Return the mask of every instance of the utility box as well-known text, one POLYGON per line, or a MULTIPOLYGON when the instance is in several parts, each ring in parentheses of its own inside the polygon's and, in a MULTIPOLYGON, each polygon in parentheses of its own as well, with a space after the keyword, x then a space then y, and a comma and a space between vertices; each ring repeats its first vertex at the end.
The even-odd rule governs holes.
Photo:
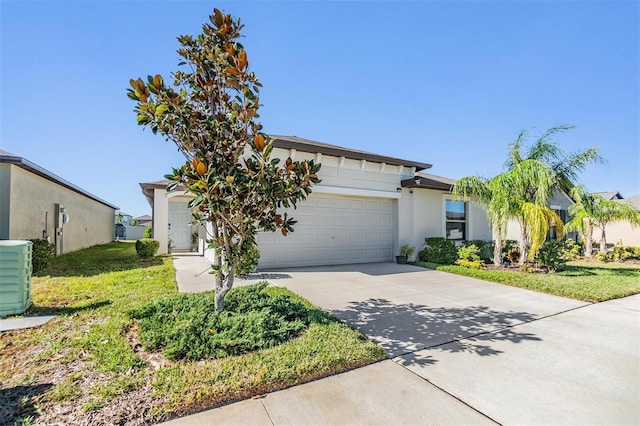
POLYGON ((24 313, 32 303, 31 298, 30 290, 32 267, 32 242, 20 240, 0 240, 0 317, 5 317, 9 315, 20 314, 24 313))

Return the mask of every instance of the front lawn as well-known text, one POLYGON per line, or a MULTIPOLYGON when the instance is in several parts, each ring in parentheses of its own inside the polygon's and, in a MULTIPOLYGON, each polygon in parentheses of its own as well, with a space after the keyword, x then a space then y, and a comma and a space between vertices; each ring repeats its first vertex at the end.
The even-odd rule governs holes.
POLYGON ((271 294, 290 296, 306 305, 311 311, 309 326, 297 337, 282 344, 236 356, 198 361, 185 359, 177 361, 167 359, 159 352, 148 352, 139 345, 138 327, 127 313, 152 301, 177 295, 174 269, 169 256, 143 260, 136 256, 133 242, 120 242, 99 246, 55 258, 46 270, 31 279, 34 304, 27 315, 56 314, 55 318, 42 327, 6 332, 0 334, 0 424, 149 424, 178 415, 279 389, 371 363, 384 358, 385 352, 362 335, 285 289, 267 287, 271 294))
POLYGON ((610 263, 579 261, 568 262, 564 271, 553 273, 530 273, 490 270, 477 270, 455 265, 440 265, 423 262, 416 262, 415 265, 480 279, 546 293, 591 302, 599 302, 640 293, 640 263, 610 263))

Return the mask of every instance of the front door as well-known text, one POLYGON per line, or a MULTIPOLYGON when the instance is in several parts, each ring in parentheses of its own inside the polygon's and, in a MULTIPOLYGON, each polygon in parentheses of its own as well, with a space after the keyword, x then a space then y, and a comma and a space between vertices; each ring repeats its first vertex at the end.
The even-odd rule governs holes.
POLYGON ((171 248, 179 250, 190 250, 191 246, 191 227, 190 222, 192 219, 191 211, 187 206, 187 202, 169 202, 168 206, 169 230, 169 237, 171 240, 171 248))

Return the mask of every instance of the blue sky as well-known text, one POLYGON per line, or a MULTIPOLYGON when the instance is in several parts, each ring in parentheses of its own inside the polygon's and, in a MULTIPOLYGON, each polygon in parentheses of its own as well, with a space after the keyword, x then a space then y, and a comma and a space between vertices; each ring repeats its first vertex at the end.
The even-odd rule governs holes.
POLYGON ((177 35, 198 33, 214 6, 242 18, 249 64, 263 83, 261 117, 266 132, 298 136, 327 143, 433 164, 432 173, 453 178, 471 175, 493 176, 502 170, 508 146, 522 129, 530 129, 532 139, 551 126, 569 123, 577 128, 555 139, 569 152, 598 145, 607 164, 590 166, 580 180, 592 191, 617 190, 627 197, 640 193, 640 3, 635 1, 521 1, 301 2, 89 1, 1 1, 0 6, 1 46, 0 148, 24 157, 136 216, 152 212, 137 183, 157 180, 184 161, 173 144, 136 125, 133 102, 125 96, 129 79, 158 73, 167 76, 177 68, 177 35))

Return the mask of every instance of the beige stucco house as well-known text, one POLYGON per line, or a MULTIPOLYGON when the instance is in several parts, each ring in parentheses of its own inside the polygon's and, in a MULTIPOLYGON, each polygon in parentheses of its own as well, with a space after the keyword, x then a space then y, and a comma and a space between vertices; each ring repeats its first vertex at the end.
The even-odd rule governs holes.
POLYGON ((117 207, 103 200, 22 157, 0 150, 0 239, 35 239, 44 238, 55 244, 57 254, 70 252, 94 245, 113 241, 115 213, 117 207))
MULTIPOLYGON (((322 164, 319 176, 323 181, 313 188, 313 193, 290 214, 298 221, 293 231, 286 238, 279 233, 261 233, 258 237, 260 252, 260 268, 379 262, 392 261, 402 245, 409 244, 419 249, 423 247, 425 237, 440 236, 458 240, 471 239, 491 240, 490 229, 483 211, 471 203, 451 200, 450 191, 453 180, 424 173, 432 165, 322 143, 293 136, 272 136, 274 140, 273 158, 300 160, 313 159, 322 164)), ((170 238, 173 250, 190 250, 193 233, 197 234, 199 253, 211 259, 212 254, 204 248, 205 231, 189 224, 192 215, 186 204, 191 196, 183 191, 166 192, 167 180, 139 184, 152 209, 154 239, 160 240, 160 253, 166 253, 170 238)))
MULTIPOLYGON (((628 221, 618 221, 607 225, 605 231, 608 245, 622 242, 622 246, 631 246, 640 247, 640 226, 633 227, 628 221)), ((603 193, 598 193, 607 199, 628 204, 640 213, 640 194, 626 198, 622 197, 619 192, 605 192, 603 193)), ((596 229, 593 236, 595 241, 600 241, 601 235, 601 230, 596 229)))

